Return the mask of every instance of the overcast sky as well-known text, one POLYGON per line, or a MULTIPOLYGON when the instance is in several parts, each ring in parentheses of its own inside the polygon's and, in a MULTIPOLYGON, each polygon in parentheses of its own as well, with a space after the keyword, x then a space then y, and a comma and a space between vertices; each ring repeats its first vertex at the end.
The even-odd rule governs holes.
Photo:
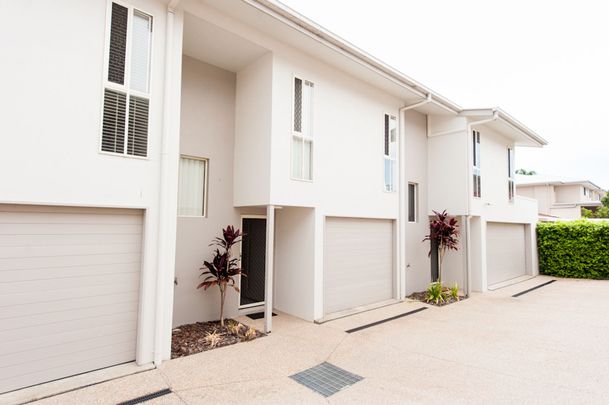
POLYGON ((550 145, 542 149, 518 148, 516 165, 540 173, 589 179, 605 189, 609 188, 609 38, 609 1, 482 0, 280 0, 285 4, 331 31, 465 108, 499 106, 549 141, 550 145))

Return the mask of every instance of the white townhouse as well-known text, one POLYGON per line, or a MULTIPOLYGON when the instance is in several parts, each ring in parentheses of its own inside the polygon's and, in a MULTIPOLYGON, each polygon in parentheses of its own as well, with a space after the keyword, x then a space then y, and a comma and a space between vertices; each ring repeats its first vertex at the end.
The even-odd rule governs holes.
POLYGON ((240 253, 248 277, 241 280, 241 293, 228 293, 227 315, 274 309, 316 323, 400 300, 412 292, 425 289, 433 276, 428 244, 422 243, 433 210, 447 210, 461 221, 461 250, 448 255, 445 281, 459 283, 466 292, 483 291, 510 280, 537 273, 534 231, 538 211, 536 201, 514 195, 513 159, 515 146, 543 146, 544 140, 500 109, 465 110, 280 4, 270 0, 134 0, 3 2, 0 6, 0 32, 3 38, 3 83, 0 173, 0 393, 125 362, 158 363, 170 358, 171 327, 218 317, 218 291, 196 291, 202 261, 210 257, 209 242, 229 223, 248 232, 240 253))
POLYGON ((538 175, 516 175, 517 194, 538 200, 539 218, 545 220, 568 219, 582 219, 582 208, 593 210, 601 206, 601 199, 605 196, 607 192, 597 185, 588 180, 569 178, 560 176, 538 175))

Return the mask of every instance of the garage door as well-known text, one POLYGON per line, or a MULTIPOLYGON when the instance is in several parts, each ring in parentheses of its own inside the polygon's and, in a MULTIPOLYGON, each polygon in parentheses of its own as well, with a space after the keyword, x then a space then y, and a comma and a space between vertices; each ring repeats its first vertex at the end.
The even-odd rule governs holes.
POLYGON ((345 218, 327 218, 325 231, 324 302, 325 314, 328 314, 390 299, 393 297, 394 250, 393 235, 393 221, 389 220, 345 218))
POLYGON ((525 234, 525 225, 521 224, 495 223, 487 223, 487 273, 488 285, 492 285, 522 276, 526 274, 526 257, 525 234))
POLYGON ((99 209, 0 205, 0 393, 100 368, 135 360, 142 234, 142 215, 140 211, 99 209))

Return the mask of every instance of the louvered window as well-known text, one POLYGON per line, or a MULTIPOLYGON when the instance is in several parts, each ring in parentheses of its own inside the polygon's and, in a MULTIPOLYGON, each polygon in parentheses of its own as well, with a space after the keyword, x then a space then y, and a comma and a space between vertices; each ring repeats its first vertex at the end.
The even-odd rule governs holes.
POLYGON ((312 180, 313 152, 313 145, 314 141, 313 132, 313 118, 312 114, 313 106, 313 94, 314 84, 307 80, 303 80, 299 78, 294 78, 294 85, 293 116, 292 145, 292 162, 291 175, 293 179, 308 180, 312 180))
POLYGON ((150 100, 149 96, 152 37, 152 17, 138 10, 112 2, 110 8, 109 35, 103 107, 101 151, 106 152, 143 157, 147 157, 150 100))
POLYGON ((477 131, 473 131, 473 137, 472 135, 473 145, 473 197, 481 197, 481 175, 480 152, 480 133, 477 131))
POLYGON ((396 172, 397 150, 397 121, 395 116, 384 114, 384 152, 383 156, 384 160, 384 183, 385 191, 391 192, 396 191, 396 172))

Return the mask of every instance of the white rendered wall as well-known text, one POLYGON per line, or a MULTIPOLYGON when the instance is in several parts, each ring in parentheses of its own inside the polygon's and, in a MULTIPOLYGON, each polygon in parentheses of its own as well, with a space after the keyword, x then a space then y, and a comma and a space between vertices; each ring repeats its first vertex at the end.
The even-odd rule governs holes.
MULTIPOLYGON (((406 209, 405 227, 406 231, 404 244, 406 249, 405 256, 405 294, 408 295, 416 291, 421 291, 425 289, 431 280, 431 264, 428 256, 429 248, 429 242, 421 242, 429 232, 428 209, 427 142, 427 116, 414 111, 407 111, 405 115, 404 128, 406 143, 405 163, 406 167, 406 179, 401 183, 406 187, 408 183, 416 183, 418 188, 416 222, 408 222, 408 203, 406 209)), ((408 200, 408 189, 406 189, 406 203, 408 200)))
POLYGON ((468 161, 468 149, 471 144, 466 133, 466 123, 465 118, 445 116, 429 116, 428 121, 429 134, 427 155, 428 159, 427 163, 428 179, 428 214, 433 215, 432 210, 439 211, 447 210, 450 215, 466 215, 468 208, 467 204, 469 196, 468 187, 468 169, 470 165, 468 161))
POLYGON ((103 0, 90 1, 4 2, 0 6, 0 34, 6 39, 3 43, 3 71, 5 78, 0 106, 4 117, 0 140, 5 147, 0 148, 0 171, 5 174, 0 191, 0 202, 106 207, 141 208, 146 210, 142 278, 141 307, 139 316, 138 363, 147 363, 153 360, 158 241, 160 146, 162 128, 166 6, 159 2, 134 0, 129 3, 154 17, 152 60, 148 157, 144 159, 110 155, 99 152, 100 146, 107 2, 103 0))
POLYGON ((271 135, 272 59, 270 52, 237 73, 236 86, 235 131, 234 164, 234 206, 241 206, 265 205, 269 204, 271 167, 270 157, 271 151, 271 135))
POLYGON ((285 207, 276 211, 275 218, 275 247, 274 280, 274 297, 273 306, 278 310, 310 321, 314 321, 314 265, 315 213, 313 209, 285 207))
POLYGON ((583 193, 583 187, 580 185, 562 185, 560 186, 556 186, 556 203, 576 203, 580 202, 585 201, 583 193))
MULTIPOLYGON (((207 217, 178 217, 177 235, 176 270, 177 286, 175 286, 173 324, 175 326, 192 322, 219 318, 219 295, 218 288, 213 288, 207 291, 197 290, 196 286, 203 280, 198 269, 203 265, 203 260, 210 260, 213 248, 208 246, 213 238, 220 235, 221 229, 229 225, 240 227, 240 214, 233 206, 233 163, 235 96, 236 78, 235 74, 184 55, 183 62, 180 154, 201 158, 209 159, 208 174, 207 217)), ((226 302, 226 316, 234 316, 238 305, 238 294, 233 290, 228 290, 226 302)))

